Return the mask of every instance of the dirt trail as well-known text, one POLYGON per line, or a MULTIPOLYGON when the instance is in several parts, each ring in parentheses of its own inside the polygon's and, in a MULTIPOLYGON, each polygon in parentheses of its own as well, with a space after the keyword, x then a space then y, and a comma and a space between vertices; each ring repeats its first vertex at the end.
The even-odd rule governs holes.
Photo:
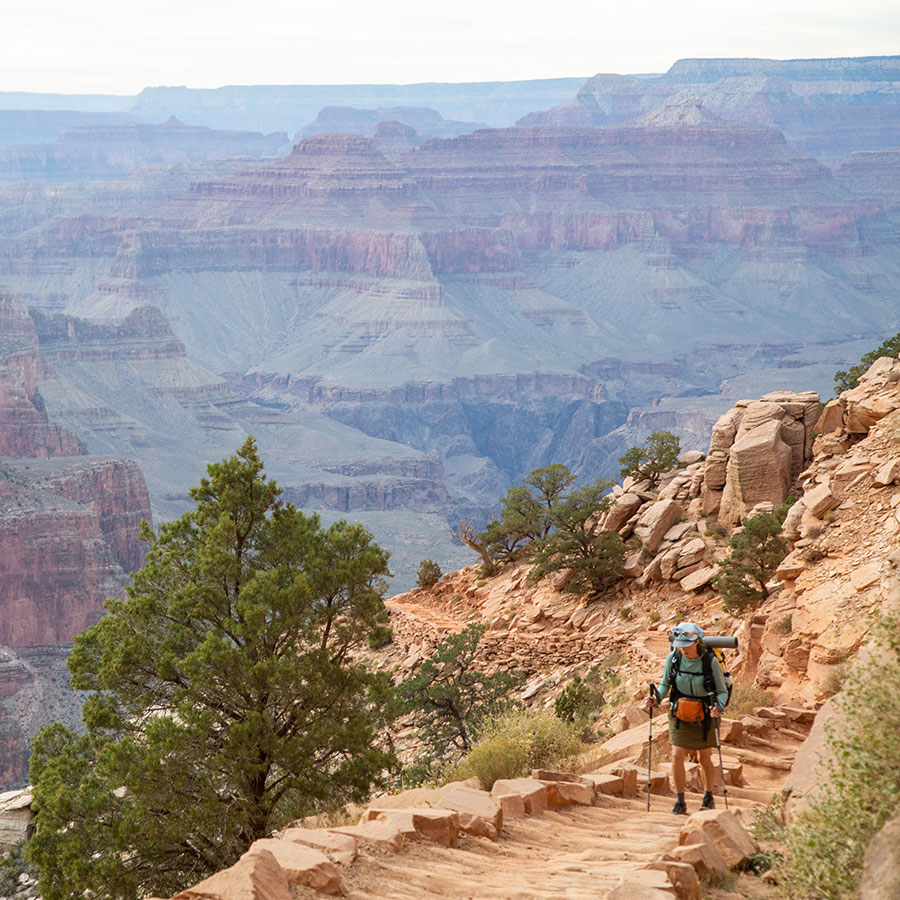
MULTIPOLYGON (((653 796, 649 813, 645 801, 606 797, 603 807, 578 807, 505 822, 500 841, 462 836, 457 848, 449 849, 426 843, 410 844, 401 853, 363 852, 344 877, 348 900, 419 900, 424 897, 470 900, 596 900, 611 891, 625 874, 642 868, 675 846, 686 818, 670 814, 671 797, 653 796)), ((730 799, 730 809, 746 810, 756 804, 746 799, 730 799)), ((698 809, 701 798, 699 794, 687 793, 689 809, 698 809)))

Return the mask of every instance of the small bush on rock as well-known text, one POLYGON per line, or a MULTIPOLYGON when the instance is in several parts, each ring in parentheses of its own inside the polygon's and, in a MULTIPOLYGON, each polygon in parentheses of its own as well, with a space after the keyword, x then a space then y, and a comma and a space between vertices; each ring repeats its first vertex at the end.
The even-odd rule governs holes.
POLYGON ((771 706, 774 702, 775 696, 772 692, 764 690, 751 682, 743 681, 735 681, 733 688, 732 697, 729 707, 728 713, 730 717, 736 718, 742 715, 753 715, 757 708, 771 706))
POLYGON ((630 476, 637 481, 649 480, 651 488, 658 483, 662 473, 674 467, 680 454, 680 444, 678 438, 669 431, 661 430, 651 434, 642 446, 629 448, 619 460, 621 466, 620 473, 622 478, 630 476))
POLYGON ((439 564, 434 560, 429 558, 421 561, 417 571, 417 586, 422 589, 430 589, 439 581, 442 576, 442 572, 439 564))
POLYGON ((477 778, 483 789, 489 790, 497 779, 520 777, 528 774, 534 768, 567 768, 567 762, 576 756, 582 747, 577 726, 560 719, 548 711, 514 710, 482 725, 475 748, 460 762, 459 775, 477 778))
POLYGON ((757 607, 768 595, 767 583, 773 576, 779 564, 787 554, 787 545, 780 535, 781 525, 774 515, 763 513, 744 520, 742 531, 729 540, 730 556, 720 563, 720 574, 713 579, 713 586, 721 593, 725 610, 734 615, 741 615, 749 609, 757 607))

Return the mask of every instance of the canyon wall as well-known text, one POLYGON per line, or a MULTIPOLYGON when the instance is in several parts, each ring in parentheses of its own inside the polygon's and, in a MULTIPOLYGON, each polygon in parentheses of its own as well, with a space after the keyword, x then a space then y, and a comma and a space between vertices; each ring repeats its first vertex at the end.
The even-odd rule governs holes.
POLYGON ((137 539, 140 521, 151 517, 148 491, 139 468, 132 461, 88 455, 85 444, 68 429, 49 420, 39 385, 52 376, 41 353, 34 323, 21 301, 9 292, 0 293, 0 515, 0 783, 7 787, 24 783, 27 777, 28 741, 42 725, 59 718, 75 726, 78 704, 69 688, 64 661, 74 636, 100 618, 106 597, 122 596, 129 574, 143 564, 143 548, 137 539))

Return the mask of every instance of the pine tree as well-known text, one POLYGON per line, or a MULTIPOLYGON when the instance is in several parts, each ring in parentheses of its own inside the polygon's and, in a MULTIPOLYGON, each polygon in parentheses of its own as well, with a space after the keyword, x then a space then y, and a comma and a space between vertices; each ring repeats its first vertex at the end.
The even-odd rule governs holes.
POLYGON ((37 819, 29 854, 40 868, 40 891, 45 900, 82 900, 86 896, 131 900, 152 894, 168 896, 235 861, 253 841, 300 817, 346 801, 363 801, 394 757, 378 747, 377 734, 392 715, 392 693, 386 678, 371 673, 352 654, 385 626, 384 576, 388 575, 387 555, 361 526, 338 522, 327 529, 280 499, 280 488, 266 477, 252 438, 235 455, 208 468, 208 475, 191 493, 197 508, 153 534, 145 524, 143 537, 153 543, 124 600, 107 601, 108 616, 76 638, 69 664, 74 688, 92 692, 84 708, 85 734, 78 735, 57 724, 44 729, 33 744, 32 771, 37 819))

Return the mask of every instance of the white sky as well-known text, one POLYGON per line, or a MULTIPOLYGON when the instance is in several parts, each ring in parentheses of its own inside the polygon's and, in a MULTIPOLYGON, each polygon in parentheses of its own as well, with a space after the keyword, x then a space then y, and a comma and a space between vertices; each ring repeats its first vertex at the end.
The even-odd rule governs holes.
POLYGON ((134 94, 145 86, 184 85, 198 88, 237 84, 408 83, 424 81, 479 81, 591 75, 597 72, 643 73, 665 71, 677 58, 695 56, 746 56, 780 58, 900 54, 900 4, 895 0, 619 0, 545 0, 540 4, 517 0, 211 0, 4 0, 0 28, 0 91, 134 94))

